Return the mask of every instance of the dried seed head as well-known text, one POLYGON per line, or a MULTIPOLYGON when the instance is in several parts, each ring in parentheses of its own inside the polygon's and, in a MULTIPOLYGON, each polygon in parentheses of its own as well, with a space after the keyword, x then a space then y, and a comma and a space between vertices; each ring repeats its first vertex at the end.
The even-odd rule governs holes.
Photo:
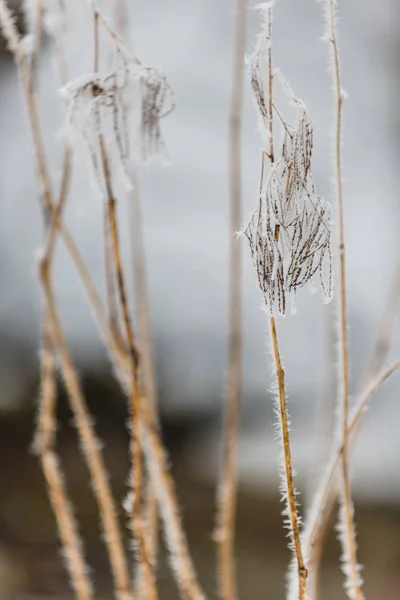
POLYGON ((122 66, 107 76, 102 78, 95 74, 89 74, 70 83, 61 90, 68 103, 67 125, 84 137, 91 159, 95 174, 101 188, 102 183, 99 134, 104 136, 111 159, 120 164, 129 180, 129 163, 137 154, 137 145, 142 159, 147 160, 156 156, 166 157, 167 153, 162 134, 160 120, 174 109, 174 95, 165 75, 160 70, 141 66, 137 60, 129 61, 124 57, 122 66))
MULTIPOLYGON (((319 274, 322 291, 327 302, 332 296, 331 237, 331 206, 316 194, 311 171, 313 144, 313 128, 303 103, 292 95, 293 100, 298 112, 298 121, 296 127, 289 126, 279 114, 283 135, 279 159, 273 164, 268 178, 261 182, 259 204, 244 232, 249 241, 259 285, 271 314, 285 314, 289 298, 294 301, 298 289, 314 279, 314 275, 319 274)), ((263 118, 269 119, 262 80, 257 68, 257 56, 253 61, 254 73, 250 76, 258 107, 263 118)))
POLYGON ((141 86, 141 134, 142 156, 145 161, 155 155, 167 155, 164 141, 162 137, 160 121, 164 117, 171 113, 174 108, 174 93, 172 88, 168 82, 166 76, 159 69, 151 68, 142 68, 140 72, 139 78, 141 86))

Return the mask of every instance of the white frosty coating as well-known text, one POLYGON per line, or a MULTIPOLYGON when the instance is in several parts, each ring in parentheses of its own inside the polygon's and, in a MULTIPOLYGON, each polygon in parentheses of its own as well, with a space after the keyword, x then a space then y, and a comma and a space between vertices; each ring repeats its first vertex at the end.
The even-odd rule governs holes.
MULTIPOLYGON (((285 89, 298 112, 297 127, 287 124, 274 106, 274 110, 283 131, 283 138, 278 159, 274 163, 267 179, 261 182, 259 203, 244 233, 249 241, 260 289, 271 314, 285 314, 289 298, 294 302, 297 290, 312 281, 315 274, 319 273, 321 286, 325 301, 330 301, 332 294, 331 219, 331 205, 316 194, 311 168, 313 145, 313 128, 303 102, 295 97, 289 86, 279 73, 285 89)), ((267 51, 270 41, 266 36, 266 22, 258 40, 256 50, 250 61, 251 82, 261 122, 261 131, 264 135, 273 116, 269 114, 268 90, 267 51)))
POLYGON ((90 157, 92 166, 100 189, 104 187, 101 164, 101 154, 99 142, 99 134, 104 136, 111 159, 117 166, 121 167, 126 178, 130 184, 130 164, 137 152, 136 146, 139 146, 141 159, 145 161, 157 156, 167 159, 167 152, 161 129, 161 119, 172 112, 174 108, 174 93, 164 73, 158 69, 143 66, 134 56, 130 57, 117 48, 121 66, 103 78, 91 72, 63 86, 61 93, 68 103, 67 127, 84 137, 90 157))

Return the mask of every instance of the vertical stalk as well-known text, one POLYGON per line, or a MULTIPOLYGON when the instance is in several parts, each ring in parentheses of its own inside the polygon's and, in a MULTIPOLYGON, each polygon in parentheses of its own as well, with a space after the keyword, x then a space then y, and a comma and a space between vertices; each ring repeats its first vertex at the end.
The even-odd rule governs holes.
POLYGON ((344 227, 344 211, 341 149, 342 133, 342 111, 344 95, 341 86, 340 64, 335 21, 335 0, 329 0, 329 17, 330 39, 332 50, 333 60, 334 82, 336 97, 335 161, 338 210, 338 223, 340 274, 340 328, 339 335, 341 350, 341 361, 342 399, 341 403, 342 417, 342 441, 343 445, 342 462, 342 474, 343 492, 341 496, 341 508, 344 519, 344 525, 345 531, 342 532, 342 539, 344 558, 349 572, 346 575, 349 588, 349 597, 359 600, 363 598, 357 558, 357 553, 353 503, 352 504, 349 470, 349 398, 350 392, 348 338, 346 276, 346 261, 344 227))
POLYGON ((245 50, 246 28, 246 0, 237 0, 236 11, 236 26, 234 47, 233 80, 229 127, 229 166, 230 188, 230 311, 228 372, 228 388, 225 407, 224 421, 222 465, 218 489, 217 540, 217 556, 219 593, 222 600, 236 600, 237 596, 234 551, 234 546, 238 477, 237 460, 242 380, 242 264, 241 247, 237 242, 235 234, 241 227, 241 186, 242 182, 241 165, 241 131, 243 96, 243 62, 245 50))
POLYGON ((295 557, 297 562, 297 569, 299 581, 299 596, 300 600, 306 600, 307 594, 307 579, 308 573, 304 561, 301 543, 300 534, 299 519, 297 510, 296 497, 293 474, 288 416, 286 401, 285 378, 284 371, 281 362, 275 319, 272 315, 270 318, 271 331, 278 384, 281 422, 285 465, 285 471, 288 499, 289 516, 291 521, 292 532, 295 557))
POLYGON ((136 345, 130 314, 124 275, 116 208, 116 201, 112 188, 110 167, 103 137, 100 132, 98 137, 107 196, 106 200, 110 227, 110 235, 112 242, 113 258, 120 304, 124 323, 132 376, 132 385, 130 395, 131 421, 132 494, 132 528, 137 546, 137 556, 139 565, 144 567, 148 596, 153 600, 157 599, 157 593, 154 572, 149 560, 147 547, 143 529, 143 525, 141 512, 143 475, 142 464, 141 425, 142 418, 141 399, 139 380, 139 355, 136 345))
MULTIPOLYGON (((297 564, 299 600, 306 600, 307 594, 307 582, 308 572, 305 566, 300 535, 299 515, 298 517, 294 480, 289 428, 289 421, 286 400, 285 376, 281 361, 275 318, 272 314, 270 318, 270 324, 278 386, 279 404, 283 445, 287 494, 286 498, 290 520, 294 554, 297 564)), ((272 9, 269 7, 267 15, 268 21, 267 25, 268 53, 268 78, 269 86, 268 111, 270 140, 268 158, 273 166, 274 159, 273 116, 273 82, 272 59, 272 9)), ((264 168, 264 155, 263 153, 260 184, 260 200, 263 190, 264 168)), ((275 231, 275 238, 278 242, 280 231, 278 225, 275 231)))

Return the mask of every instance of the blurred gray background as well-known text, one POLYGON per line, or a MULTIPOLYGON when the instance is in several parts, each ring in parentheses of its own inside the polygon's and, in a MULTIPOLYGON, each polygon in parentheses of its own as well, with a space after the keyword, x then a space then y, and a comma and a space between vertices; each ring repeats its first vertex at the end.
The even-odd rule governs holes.
MULTIPOLYGON (((160 401, 166 438, 190 514, 198 524, 207 505, 208 539, 212 530, 211 485, 217 474, 219 438, 227 356, 228 258, 228 124, 233 48, 234 1, 137 0, 130 5, 133 44, 143 63, 163 68, 176 92, 177 109, 163 124, 171 164, 150 164, 140 168, 151 308, 160 401), (206 494, 197 514, 190 501, 206 494)), ((354 391, 372 352, 386 298, 399 261, 399 38, 400 9, 394 0, 371 3, 356 0, 341 3, 339 25, 345 101, 343 158, 344 166, 352 387, 354 391)), ((36 273, 41 231, 29 132, 14 62, 5 50, 0 57, 0 391, 3 465, 0 498, 0 522, 5 522, 4 548, 19 538, 19 548, 42 543, 39 532, 26 542, 18 526, 20 519, 10 515, 22 497, 20 515, 33 510, 27 489, 29 477, 42 485, 34 459, 27 456, 37 389, 41 302, 36 273)), ((276 448, 270 390, 272 384, 267 323, 256 286, 247 245, 241 240, 245 269, 244 306, 245 357, 240 472, 246 515, 259 515, 252 539, 250 519, 242 528, 249 538, 247 550, 238 550, 245 564, 262 565, 264 547, 251 550, 262 529, 279 528, 279 507, 266 511, 270 498, 277 497, 276 448)), ((322 306, 320 295, 300 294, 297 313, 278 320, 293 426, 293 443, 299 486, 304 491, 311 476, 316 476, 330 443, 320 404, 327 405, 328 420, 332 398, 326 387, 327 373, 335 367, 330 361, 328 316, 333 307, 322 306)), ((274 9, 274 62, 307 105, 315 127, 314 175, 320 195, 333 200, 333 100, 328 45, 320 40, 325 30, 321 7, 315 0, 281 0, 274 9)), ((397 374, 378 394, 366 418, 353 461, 355 498, 366 511, 379 510, 379 533, 388 529, 390 566, 376 567, 377 579, 369 579, 370 598, 380 598, 379 573, 387 580, 386 598, 400 598, 400 580, 389 579, 400 565, 398 540, 400 491, 398 434, 400 415, 398 404, 399 382, 397 374)), ((57 296, 71 346, 100 424, 115 415, 115 432, 109 425, 110 453, 120 446, 117 424, 123 430, 124 402, 113 389, 110 371, 93 319, 73 269, 61 246, 57 256, 57 296)), ((104 291, 100 201, 87 176, 87 165, 79 159, 66 218, 84 254, 97 285, 104 291)), ((60 176, 62 106, 53 58, 44 55, 40 75, 40 103, 46 143, 55 176, 60 176)), ((246 84, 243 131, 243 227, 255 206, 260 166, 256 116, 250 90, 246 84)), ((91 12, 85 2, 71 0, 67 6, 69 62, 72 78, 92 70, 91 12)), ((249 3, 247 53, 253 51, 255 35, 259 31, 258 12, 249 3)), ((286 558, 282 539, 282 565, 272 567, 272 576, 282 583, 282 571, 286 558)), ((340 598, 340 587, 326 586, 326 598, 340 598)), ((126 265, 131 264, 127 229, 124 233, 126 265)), ((47 515, 50 546, 55 549, 51 515, 47 515)), ((399 355, 398 335, 394 331, 392 356, 399 355)), ((102 4, 112 17, 114 6, 110 0, 102 4)), ((14 582, 7 588, 15 593, 24 586, 14 582)), ((50 511, 39 492, 41 511, 50 511)), ((62 433, 71 429, 67 412, 62 433)), ((127 206, 120 206, 122 220, 126 222, 127 206)))

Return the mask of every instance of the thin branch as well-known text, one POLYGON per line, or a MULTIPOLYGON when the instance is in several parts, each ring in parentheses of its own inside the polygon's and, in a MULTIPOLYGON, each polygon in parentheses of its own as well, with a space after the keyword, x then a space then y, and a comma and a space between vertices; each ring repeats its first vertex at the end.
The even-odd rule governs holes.
MULTIPOLYGON (((326 517, 327 507, 337 469, 343 456, 344 448, 342 443, 333 453, 317 491, 314 496, 314 501, 312 505, 312 509, 305 525, 303 535, 305 544, 304 548, 306 555, 313 555, 313 550, 321 534, 320 529, 324 525, 326 517)), ((350 447, 354 446, 360 426, 362 417, 366 410, 369 404, 371 399, 378 390, 400 367, 400 361, 397 361, 381 371, 376 378, 356 401, 349 423, 350 447)))
MULTIPOLYGON (((150 317, 150 310, 148 294, 147 274, 142 210, 138 176, 132 164, 130 173, 134 187, 128 194, 128 202, 130 210, 130 222, 135 302, 138 326, 138 336, 141 353, 141 382, 142 394, 146 401, 142 409, 147 411, 149 421, 155 426, 158 424, 158 406, 156 377, 150 317)), ((143 512, 143 517, 146 529, 146 538, 150 563, 155 565, 158 551, 158 516, 157 503, 152 485, 149 479, 144 481, 145 485, 143 512)), ((141 568, 138 574, 138 590, 140 597, 145 598, 145 578, 141 568)))
MULTIPOLYGON (((366 390, 376 377, 378 377, 385 364, 393 340, 394 328, 396 318, 400 299, 400 264, 396 269, 383 312, 380 320, 379 333, 370 361, 361 377, 360 390, 366 390)), ((309 568, 310 572, 310 577, 314 582, 314 592, 310 594, 311 598, 315 598, 318 582, 318 573, 326 537, 328 533, 333 513, 337 498, 337 488, 328 490, 330 496, 324 499, 325 506, 321 510, 322 514, 318 524, 314 529, 312 549, 309 568)), ((356 434, 350 424, 350 433, 354 432, 351 441, 354 446, 354 439, 356 434)), ((360 391, 361 397, 366 392, 360 391)), ((388 371, 392 372, 392 368, 388 371)))
POLYGON ((241 246, 237 243, 236 234, 241 226, 242 211, 241 188, 242 183, 241 162, 241 133, 244 79, 243 74, 243 65, 246 37, 246 18, 247 0, 237 0, 236 10, 235 43, 233 67, 233 80, 229 126, 229 168, 230 190, 230 308, 228 375, 228 387, 224 412, 223 450, 221 470, 218 484, 217 527, 216 537, 217 549, 219 594, 222 600, 236 600, 237 596, 234 548, 238 477, 237 461, 242 381, 242 261, 241 246))
POLYGON ((50 331, 46 329, 41 356, 41 396, 38 426, 35 443, 35 450, 39 454, 42 468, 57 524, 67 568, 72 586, 78 600, 94 600, 94 595, 93 587, 89 576, 81 539, 71 503, 68 496, 61 467, 55 449, 55 442, 56 420, 55 414, 56 400, 56 365, 50 331))
POLYGON ((285 467, 289 515, 291 523, 291 532, 293 536, 294 551, 297 564, 297 568, 299 583, 299 596, 300 600, 306 600, 307 596, 307 578, 308 574, 304 560, 300 535, 299 521, 294 483, 288 417, 286 402, 285 377, 281 362, 279 348, 278 339, 276 329, 275 319, 272 315, 270 318, 271 331, 276 367, 276 372, 278 383, 280 411, 285 467))
POLYGON ((131 426, 132 490, 131 488, 132 502, 132 528, 137 546, 137 554, 138 562, 145 571, 147 591, 152 600, 158 597, 153 566, 149 560, 141 512, 143 475, 142 470, 141 423, 142 418, 141 399, 139 380, 139 356, 136 344, 131 320, 124 275, 116 208, 116 200, 113 193, 110 168, 104 140, 100 132, 98 138, 107 197, 106 199, 112 244, 114 267, 116 275, 118 293, 123 319, 128 347, 128 354, 131 362, 132 386, 130 394, 131 426))
POLYGON ((108 552, 114 580, 116 597, 120 600, 132 600, 130 585, 129 573, 116 511, 115 504, 107 476, 107 472, 102 455, 101 448, 94 429, 71 357, 58 314, 48 268, 48 264, 45 260, 41 265, 41 277, 45 293, 51 326, 59 357, 61 369, 75 419, 82 446, 83 455, 87 463, 99 508, 100 518, 103 526, 105 542, 108 552))
POLYGON ((357 552, 353 502, 352 503, 348 458, 348 446, 349 432, 348 428, 349 414, 349 396, 350 392, 347 310, 346 283, 346 263, 344 229, 344 211, 341 150, 342 136, 342 111, 344 94, 341 85, 341 77, 335 18, 335 0, 329 0, 329 15, 328 26, 330 30, 330 39, 332 51, 334 68, 334 82, 336 97, 336 121, 335 156, 338 211, 338 227, 340 262, 340 325, 341 369, 342 397, 341 401, 342 435, 343 450, 342 457, 342 472, 343 492, 341 496, 341 512, 344 523, 340 525, 341 533, 340 538, 342 543, 343 555, 343 566, 346 576, 346 586, 348 594, 353 600, 362 600, 363 596, 359 565, 357 559, 357 552))

